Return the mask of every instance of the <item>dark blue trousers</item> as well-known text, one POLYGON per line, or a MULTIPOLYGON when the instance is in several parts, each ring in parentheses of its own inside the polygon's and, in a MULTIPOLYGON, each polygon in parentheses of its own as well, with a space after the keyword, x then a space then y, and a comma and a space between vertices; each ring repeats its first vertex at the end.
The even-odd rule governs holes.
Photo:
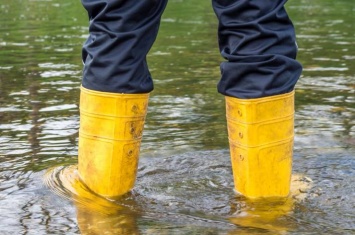
MULTIPOLYGON (((213 8, 219 21, 218 34, 221 55, 227 60, 221 64, 221 79, 218 85, 218 91, 225 95, 240 98, 257 98, 290 92, 294 87, 302 71, 302 66, 295 60, 297 51, 294 28, 285 10, 284 5, 287 0, 212 0, 213 8)), ((82 85, 88 89, 106 92, 125 93, 147 93, 153 90, 153 82, 147 65, 146 56, 157 36, 161 17, 168 0, 82 0, 83 5, 87 11, 90 19, 89 36, 83 47, 83 55, 84 68, 82 85)))

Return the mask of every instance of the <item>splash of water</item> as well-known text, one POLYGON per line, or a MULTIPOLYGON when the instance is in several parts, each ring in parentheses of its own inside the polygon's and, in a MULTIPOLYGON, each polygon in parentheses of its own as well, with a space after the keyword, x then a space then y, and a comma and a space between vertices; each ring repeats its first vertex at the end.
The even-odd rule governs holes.
POLYGON ((182 155, 167 157, 142 157, 136 187, 130 193, 119 198, 104 198, 92 192, 80 181, 77 171, 77 166, 62 166, 49 169, 44 177, 45 184, 57 194, 67 199, 72 200, 77 208, 78 221, 81 230, 100 230, 115 227, 116 231, 129 230, 131 234, 136 233, 137 221, 144 220, 152 220, 175 225, 190 225, 228 231, 249 228, 265 231, 283 232, 291 230, 294 225, 292 221, 292 214, 296 202, 304 199, 311 182, 309 178, 297 175, 292 177, 292 196, 282 199, 249 200, 240 195, 236 195, 232 190, 233 186, 229 160, 225 152, 217 151, 210 152, 195 152, 182 155), (93 221, 101 226, 92 227, 93 221))

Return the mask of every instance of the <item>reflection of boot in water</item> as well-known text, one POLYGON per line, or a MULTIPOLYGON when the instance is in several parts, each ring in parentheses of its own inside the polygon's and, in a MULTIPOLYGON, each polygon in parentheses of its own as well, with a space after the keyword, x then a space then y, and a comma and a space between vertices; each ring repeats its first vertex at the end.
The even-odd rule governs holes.
POLYGON ((264 230, 272 231, 285 232, 292 230, 292 223, 287 219, 287 215, 288 215, 292 212, 294 203, 292 198, 288 197, 289 198, 275 198, 253 199, 244 199, 243 204, 241 208, 234 208, 234 212, 232 217, 230 217, 230 221, 234 224, 244 227, 252 228, 256 228, 264 230))
POLYGON ((148 102, 149 94, 121 94, 95 91, 86 89, 82 87, 80 99, 80 120, 78 169, 80 177, 87 186, 94 192, 105 197, 113 197, 123 195, 133 188, 135 182, 137 170, 140 145, 148 102))
POLYGON ((129 208, 138 209, 132 196, 128 195, 121 198, 124 203, 120 204, 120 200, 115 201, 111 201, 97 195, 89 190, 85 184, 80 181, 77 171, 77 166, 70 166, 62 169, 58 175, 59 179, 54 182, 53 181, 57 172, 49 172, 47 176, 47 184, 59 194, 72 200, 77 209, 77 219, 79 228, 82 235, 91 234, 114 234, 123 235, 130 234, 134 235, 139 233, 136 223, 136 219, 141 215, 137 212, 129 208))
POLYGON ((303 177, 295 174, 292 179, 290 196, 285 198, 278 197, 272 198, 249 199, 240 196, 240 200, 231 206, 233 209, 233 214, 230 218, 230 221, 234 224, 244 227, 259 229, 265 232, 265 230, 276 233, 285 233, 292 230, 296 226, 290 218, 289 216, 293 213, 293 209, 296 203, 304 199, 307 195, 307 191, 310 187, 310 181, 307 177, 303 177))
MULTIPOLYGON (((139 217, 139 214, 131 210, 128 207, 117 204, 119 201, 115 203, 107 200, 96 195, 86 190, 78 193, 77 200, 75 200, 75 205, 77 209, 77 219, 78 225, 82 235, 89 235, 87 234, 97 235, 105 234, 112 235, 128 235, 126 234, 135 235, 140 234, 135 220, 139 217)), ((76 189, 80 188, 84 188, 81 182, 77 181, 76 189)))
POLYGON ((135 235, 140 234, 138 228, 136 224, 136 219, 134 214, 123 211, 119 211, 115 214, 106 214, 93 210, 90 208, 86 208, 81 205, 77 205, 77 220, 78 224, 81 234, 85 235, 89 234, 96 235, 106 234, 119 235, 135 235))

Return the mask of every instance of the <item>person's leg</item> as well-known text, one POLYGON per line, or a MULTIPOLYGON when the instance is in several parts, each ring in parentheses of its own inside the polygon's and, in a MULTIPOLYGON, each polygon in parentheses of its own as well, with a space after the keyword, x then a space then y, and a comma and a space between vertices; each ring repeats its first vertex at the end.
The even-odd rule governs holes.
POLYGON ((106 92, 123 93, 147 93, 153 90, 153 85, 146 61, 146 56, 157 36, 161 16, 168 0, 140 0, 136 1, 122 0, 82 0, 82 3, 88 13, 90 22, 89 29, 90 34, 83 48, 83 53, 84 71, 82 85, 88 89, 106 92))
POLYGON ((153 84, 146 61, 146 56, 157 36, 161 16, 168 0, 81 0, 88 13, 90 22, 89 29, 89 36, 83 47, 83 57, 84 67, 80 101, 80 119, 78 169, 81 180, 94 192, 103 196, 112 197, 121 195, 129 191, 134 185, 138 162, 139 151, 148 102, 149 92, 153 90, 153 84))
POLYGON ((229 140, 235 187, 238 192, 248 197, 286 196, 289 194, 290 179, 292 168, 294 97, 294 87, 302 71, 302 67, 295 59, 297 51, 294 28, 284 8, 285 0, 213 0, 213 7, 219 21, 218 35, 221 54, 227 61, 221 64, 221 79, 218 85, 218 91, 226 97, 226 109, 229 140))

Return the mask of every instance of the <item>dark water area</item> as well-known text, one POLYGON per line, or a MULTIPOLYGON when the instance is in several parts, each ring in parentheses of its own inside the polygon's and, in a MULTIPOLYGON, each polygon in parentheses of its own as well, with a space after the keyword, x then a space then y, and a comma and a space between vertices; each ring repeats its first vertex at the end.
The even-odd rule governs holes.
POLYGON ((219 79, 219 65, 222 60, 219 54, 216 35, 217 23, 209 1, 191 0, 171 0, 163 16, 159 36, 148 56, 149 66, 156 85, 150 99, 142 145, 137 184, 132 193, 120 199, 110 201, 93 195, 75 179, 76 173, 79 118, 78 106, 82 67, 81 47, 87 36, 88 19, 79 1, 57 0, 0 0, 0 234, 254 234, 355 234, 355 25, 355 4, 352 0, 324 1, 290 0, 286 7, 295 25, 299 50, 298 60, 304 65, 303 74, 296 87, 295 141, 294 148, 294 197, 280 201, 250 201, 234 193, 229 155, 223 95, 217 94, 216 85, 219 79), (72 190, 73 185, 78 186, 79 191, 72 190))

